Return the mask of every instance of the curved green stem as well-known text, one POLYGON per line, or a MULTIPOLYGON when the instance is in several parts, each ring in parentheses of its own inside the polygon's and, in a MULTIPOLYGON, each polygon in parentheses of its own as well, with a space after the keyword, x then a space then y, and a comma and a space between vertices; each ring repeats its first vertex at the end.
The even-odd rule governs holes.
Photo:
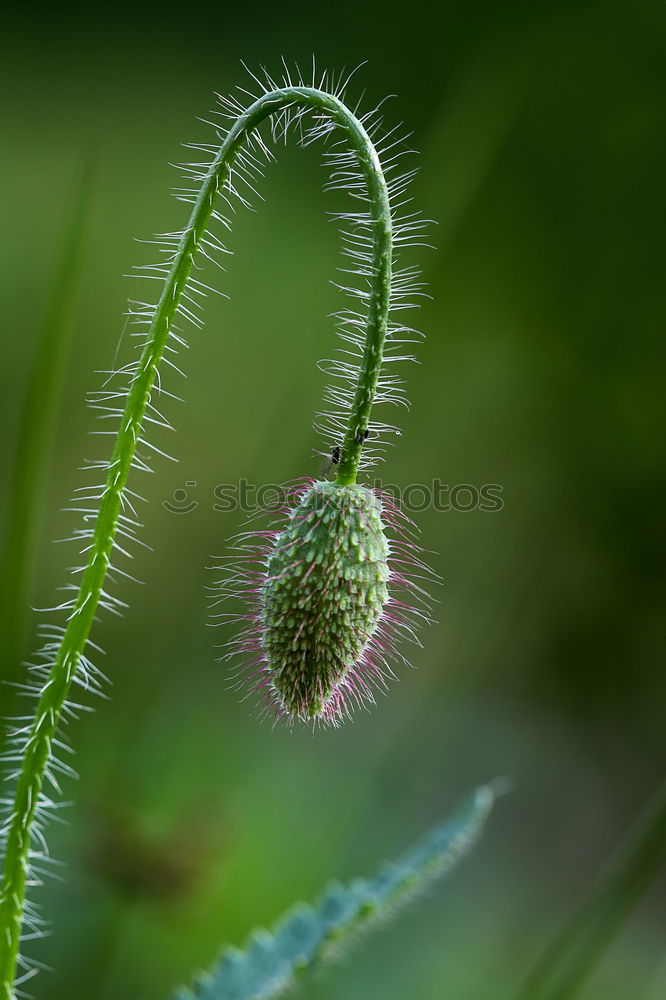
POLYGON ((364 351, 347 429, 341 450, 337 481, 340 486, 355 483, 362 449, 367 434, 370 415, 375 396, 383 358, 390 304, 393 245, 391 213, 386 182, 377 154, 367 135, 363 132, 356 150, 363 169, 370 197, 370 210, 373 228, 372 271, 364 351))
POLYGON ((349 423, 341 453, 338 481, 341 485, 354 482, 379 374, 387 325, 391 278, 392 232, 388 192, 378 155, 363 125, 336 96, 311 87, 289 86, 263 94, 231 126, 203 182, 153 316, 145 346, 127 398, 95 524, 81 585, 49 676, 41 692, 23 754, 6 841, 5 863, 0 892, 0 1000, 13 1000, 18 951, 24 909, 31 834, 61 715, 91 630, 109 564, 121 510, 121 500, 132 464, 145 412, 177 310, 188 281, 196 255, 209 224, 218 192, 223 188, 245 139, 268 117, 292 105, 314 109, 326 115, 343 129, 356 155, 368 189, 373 236, 373 261, 366 343, 349 423))

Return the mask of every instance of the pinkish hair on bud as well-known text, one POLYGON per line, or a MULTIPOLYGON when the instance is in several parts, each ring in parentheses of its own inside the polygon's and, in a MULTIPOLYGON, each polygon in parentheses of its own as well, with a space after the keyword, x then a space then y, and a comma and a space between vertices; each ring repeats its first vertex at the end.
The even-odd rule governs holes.
MULTIPOLYGON (((342 486, 334 482, 314 481, 301 488, 279 529, 266 532, 250 531, 242 535, 241 556, 225 568, 225 579, 214 588, 219 600, 239 595, 250 601, 249 613, 239 616, 246 627, 242 636, 232 644, 235 651, 251 657, 248 671, 270 714, 292 721, 338 723, 354 706, 374 701, 374 689, 384 688, 392 655, 402 659, 396 644, 399 632, 414 640, 418 620, 428 620, 428 598, 416 579, 431 572, 417 556, 418 547, 406 534, 406 520, 391 499, 368 487, 356 484, 342 486)), ((220 614, 218 618, 240 620, 233 614, 220 614)))

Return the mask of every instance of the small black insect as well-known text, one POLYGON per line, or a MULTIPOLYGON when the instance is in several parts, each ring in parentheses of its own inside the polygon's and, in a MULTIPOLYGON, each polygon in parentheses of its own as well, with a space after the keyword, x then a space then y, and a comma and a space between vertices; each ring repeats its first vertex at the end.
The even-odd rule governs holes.
POLYGON ((341 455, 341 447, 337 444, 333 449, 329 458, 325 463, 321 471, 321 475, 325 476, 329 474, 333 468, 339 464, 341 455))
POLYGON ((369 429, 366 428, 363 432, 357 432, 356 437, 356 442, 359 444, 363 443, 367 439, 369 435, 369 429))

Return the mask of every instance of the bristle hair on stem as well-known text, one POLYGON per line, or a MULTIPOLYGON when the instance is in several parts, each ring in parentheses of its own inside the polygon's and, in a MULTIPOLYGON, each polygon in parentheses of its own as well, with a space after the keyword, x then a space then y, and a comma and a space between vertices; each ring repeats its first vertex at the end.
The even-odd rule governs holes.
POLYGON ((4 817, 0 829, 3 869, 0 885, 0 1000, 12 1000, 21 995, 21 982, 38 968, 19 953, 21 940, 43 935, 45 926, 31 903, 26 903, 26 891, 49 866, 44 829, 60 810, 60 781, 73 773, 61 754, 68 751, 61 727, 89 708, 85 694, 102 693, 106 682, 94 663, 100 652, 89 636, 100 611, 122 616, 127 604, 115 593, 114 580, 133 576, 127 563, 140 540, 142 495, 134 487, 135 478, 169 455, 151 436, 168 432, 172 425, 164 410, 177 395, 165 384, 172 373, 183 376, 177 360, 187 342, 186 329, 201 329, 203 303, 213 288, 201 279, 209 261, 221 267, 229 251, 224 241, 239 207, 252 207, 263 168, 276 157, 272 147, 294 131, 301 145, 324 141, 330 190, 343 189, 354 201, 354 211, 338 215, 347 272, 341 285, 352 301, 338 315, 342 351, 326 365, 334 383, 326 395, 328 411, 318 419, 327 450, 339 448, 336 483, 338 489, 355 489, 358 471, 381 458, 385 436, 396 430, 384 421, 371 421, 372 405, 403 402, 403 386, 388 362, 406 359, 404 344, 417 336, 403 317, 421 291, 416 272, 397 264, 399 250, 420 242, 424 222, 413 214, 405 191, 412 174, 399 166, 406 148, 397 131, 383 131, 381 108, 364 114, 347 103, 346 92, 352 75, 321 73, 314 64, 309 78, 285 65, 278 78, 251 74, 251 84, 229 97, 219 97, 215 109, 204 119, 212 134, 187 148, 194 156, 181 166, 184 180, 173 193, 191 208, 183 228, 154 236, 156 260, 135 271, 145 289, 130 300, 126 322, 133 355, 103 374, 102 385, 89 400, 99 418, 92 434, 113 439, 109 457, 86 464, 92 482, 76 493, 68 510, 77 511, 82 523, 70 535, 80 551, 70 584, 48 614, 56 617, 43 629, 43 646, 31 664, 21 691, 33 704, 11 727, 11 742, 4 761, 9 785, 3 796, 4 817), (76 688, 82 689, 83 699, 71 697, 76 688))

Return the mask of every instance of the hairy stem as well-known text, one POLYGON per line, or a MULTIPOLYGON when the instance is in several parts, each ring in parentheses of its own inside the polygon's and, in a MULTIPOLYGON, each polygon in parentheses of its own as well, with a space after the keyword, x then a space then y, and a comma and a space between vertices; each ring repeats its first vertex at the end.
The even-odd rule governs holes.
POLYGON ((382 363, 387 328, 391 286, 392 254, 392 227, 388 193, 385 178, 376 152, 367 135, 359 136, 359 144, 354 144, 365 175, 370 198, 373 236, 372 275, 364 351, 347 430, 341 451, 337 481, 341 486, 355 483, 362 449, 367 433, 370 414, 375 396, 382 363))
POLYGON ((30 726, 19 771, 6 843, 5 863, 0 892, 0 1000, 12 1000, 25 902, 31 835, 60 719, 93 623, 109 565, 121 511, 121 503, 144 418, 168 338, 199 249, 211 219, 217 195, 228 180, 236 158, 248 136, 267 118, 290 107, 308 108, 326 116, 343 130, 357 158, 368 189, 373 235, 373 263, 365 349, 349 423, 341 452, 338 483, 354 483, 378 378, 387 326, 391 278, 392 232, 388 192, 378 155, 363 125, 336 96, 311 87, 288 86, 265 93, 244 111, 230 128, 202 184, 152 318, 140 363, 128 394, 96 520, 81 584, 48 679, 42 689, 33 721, 30 726))

